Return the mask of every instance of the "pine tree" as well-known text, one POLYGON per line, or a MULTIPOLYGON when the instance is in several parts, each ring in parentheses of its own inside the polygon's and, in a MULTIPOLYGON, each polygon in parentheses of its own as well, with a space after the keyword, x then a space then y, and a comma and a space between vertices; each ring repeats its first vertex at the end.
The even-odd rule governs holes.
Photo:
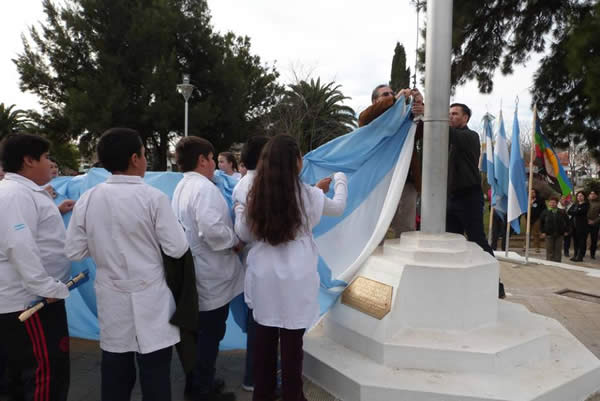
POLYGON ((395 91, 405 88, 410 88, 410 68, 406 68, 406 55, 405 50, 403 45, 397 42, 394 52, 391 69, 391 77, 389 85, 395 91))

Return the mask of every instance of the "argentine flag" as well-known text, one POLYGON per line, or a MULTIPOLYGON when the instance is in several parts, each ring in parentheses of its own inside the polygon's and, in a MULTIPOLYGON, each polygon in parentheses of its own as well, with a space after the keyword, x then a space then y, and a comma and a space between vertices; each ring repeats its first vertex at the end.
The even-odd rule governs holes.
POLYGON ((528 200, 527 191, 527 182, 524 161, 521 154, 520 143, 520 133, 518 121, 518 113, 515 107, 513 126, 513 131, 511 141, 511 147, 509 171, 509 175, 510 179, 509 183, 508 200, 508 220, 517 234, 520 234, 520 227, 519 218, 522 214, 527 212, 527 204, 528 200))
POLYGON ((320 301, 321 313, 325 313, 335 301, 343 288, 352 278, 357 270, 383 239, 396 211, 408 172, 413 151, 416 126, 412 119, 409 107, 401 97, 391 108, 369 124, 341 137, 336 138, 304 156, 301 177, 303 181, 312 185, 321 179, 341 170, 348 176, 348 198, 344 214, 339 217, 323 216, 320 222, 312 231, 320 254, 318 268, 321 281, 320 301))
POLYGON ((492 189, 492 196, 490 200, 491 206, 495 206, 495 197, 494 195, 496 191, 495 166, 494 148, 493 141, 493 136, 491 122, 494 118, 491 114, 487 113, 483 116, 484 128, 484 137, 483 150, 481 158, 481 165, 480 170, 486 174, 488 183, 492 189))
POLYGON ((496 185, 495 190, 495 208, 503 217, 506 216, 508 205, 509 177, 509 166, 510 160, 507 140, 502 111, 500 111, 499 118, 499 128, 496 140, 494 165, 496 185))

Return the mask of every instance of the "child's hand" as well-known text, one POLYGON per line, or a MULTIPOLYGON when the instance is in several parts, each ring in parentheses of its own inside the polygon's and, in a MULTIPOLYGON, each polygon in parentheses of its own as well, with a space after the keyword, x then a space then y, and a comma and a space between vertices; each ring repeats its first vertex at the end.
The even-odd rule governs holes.
POLYGON ((322 179, 315 184, 315 188, 316 187, 320 189, 325 193, 329 192, 329 187, 332 180, 332 178, 331 177, 327 177, 322 179))

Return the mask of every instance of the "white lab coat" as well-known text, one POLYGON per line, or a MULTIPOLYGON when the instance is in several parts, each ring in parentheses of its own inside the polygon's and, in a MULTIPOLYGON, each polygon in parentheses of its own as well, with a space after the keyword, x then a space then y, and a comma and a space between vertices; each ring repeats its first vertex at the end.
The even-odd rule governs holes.
POLYGON ((0 313, 10 313, 24 310, 41 297, 65 299, 70 294, 64 283, 69 279, 70 263, 64 252, 65 230, 62 218, 50 195, 42 188, 27 178, 15 173, 6 173, 5 179, 0 182, 0 245, 0 313))
POLYGON ((184 177, 178 184, 173 194, 172 206, 176 216, 183 225, 194 259, 198 297, 199 311, 207 311, 216 309, 226 304, 243 291, 244 271, 240 258, 232 249, 239 241, 234 231, 231 213, 225 199, 214 183, 199 173, 191 171, 184 173, 184 177))
POLYGON ((333 199, 329 199, 319 188, 301 184, 303 202, 306 214, 304 227, 293 241, 273 246, 264 241, 256 241, 254 235, 250 232, 246 217, 245 206, 241 203, 235 206, 236 218, 236 230, 239 237, 246 242, 252 242, 246 263, 247 267, 244 291, 246 304, 253 310, 253 317, 260 325, 290 329, 309 328, 318 320, 319 314, 318 292, 320 281, 317 270, 318 250, 311 231, 319 222, 322 215, 338 216, 344 212, 347 195, 347 179, 343 173, 335 173, 335 194, 333 199))
POLYGON ((176 258, 182 257, 189 247, 183 230, 172 212, 168 197, 158 190, 144 183, 140 176, 113 175, 104 183, 98 185, 84 193, 76 204, 67 231, 66 255, 73 260, 80 260, 90 255, 94 259, 97 267, 95 283, 100 329, 100 345, 103 350, 120 353, 133 351, 145 354, 176 344, 180 340, 178 328, 168 323, 175 309, 174 299, 166 283, 161 248, 166 255, 176 258))

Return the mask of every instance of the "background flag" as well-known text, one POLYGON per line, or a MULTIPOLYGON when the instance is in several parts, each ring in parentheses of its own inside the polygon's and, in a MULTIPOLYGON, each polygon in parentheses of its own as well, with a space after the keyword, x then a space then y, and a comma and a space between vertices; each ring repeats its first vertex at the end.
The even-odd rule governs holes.
POLYGON ((500 111, 499 118, 499 127, 496 139, 495 154, 494 164, 496 185, 495 192, 495 208, 504 219, 508 209, 509 174, 509 166, 510 160, 506 133, 503 118, 502 111, 500 111))
POLYGON ((537 111, 534 111, 535 131, 535 149, 534 172, 542 176, 555 190, 563 195, 568 195, 573 192, 573 187, 558 158, 550 143, 543 133, 540 122, 537 115, 537 111))
POLYGON ((484 128, 484 136, 482 148, 482 152, 480 170, 486 174, 488 183, 492 189, 492 197, 490 200, 492 206, 495 206, 494 198, 496 182, 495 177, 493 136, 491 123, 494 118, 491 114, 487 113, 483 116, 484 128))
POLYGON ((527 205, 528 199, 527 192, 527 181, 525 173, 525 167, 520 148, 520 133, 518 121, 518 115, 517 108, 515 108, 511 144, 509 171, 508 204, 508 220, 516 233, 520 233, 520 227, 519 218, 522 214, 527 212, 527 205))

